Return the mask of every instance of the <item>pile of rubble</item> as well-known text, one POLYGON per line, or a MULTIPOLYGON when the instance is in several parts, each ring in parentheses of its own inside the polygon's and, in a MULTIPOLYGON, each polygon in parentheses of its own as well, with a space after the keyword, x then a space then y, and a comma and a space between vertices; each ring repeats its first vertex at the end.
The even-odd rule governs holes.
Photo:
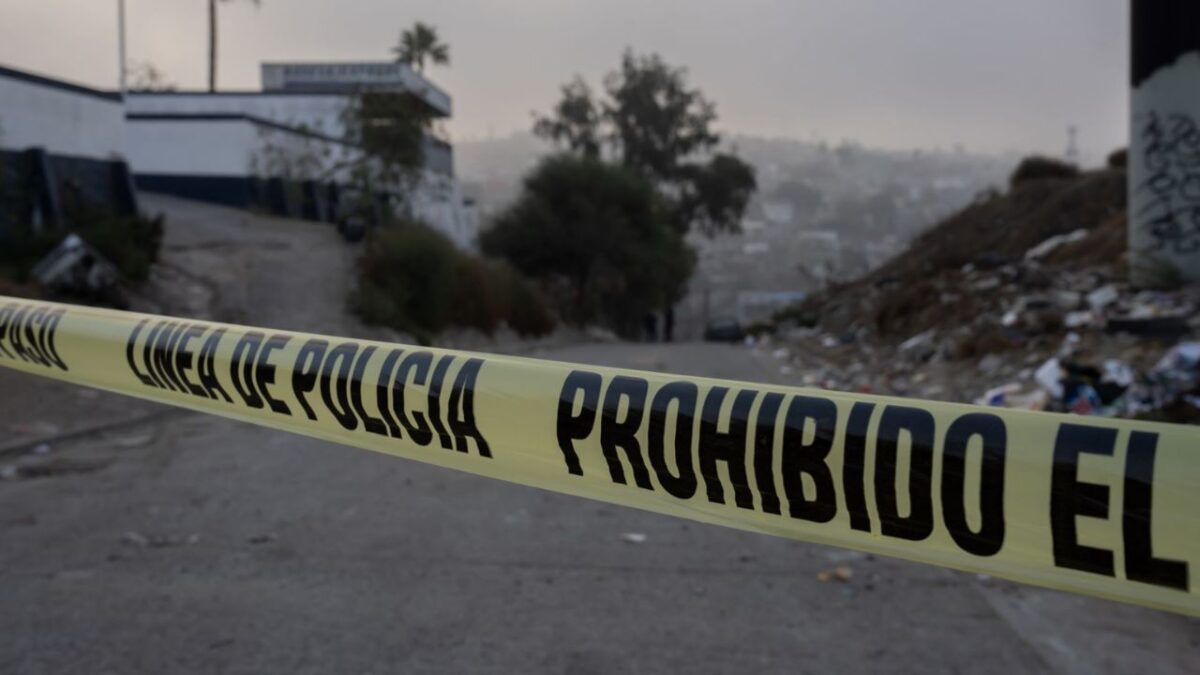
POLYGON ((1111 169, 1019 188, 984 205, 974 205, 930 230, 902 255, 868 277, 822 292, 777 319, 774 333, 749 339, 754 346, 788 362, 782 367, 801 374, 801 385, 1085 414, 1154 417, 1184 422, 1200 416, 1200 344, 1188 339, 1200 325, 1200 287, 1155 291, 1132 289, 1126 275, 1123 171, 1111 169), (1031 190, 1052 206, 1048 211, 1029 200, 1031 190), (1065 218, 1061 206, 1076 207, 1076 219, 1065 218), (996 244, 989 248, 971 247, 972 238, 996 244), (992 234, 985 231, 989 222, 1008 231, 992 234))

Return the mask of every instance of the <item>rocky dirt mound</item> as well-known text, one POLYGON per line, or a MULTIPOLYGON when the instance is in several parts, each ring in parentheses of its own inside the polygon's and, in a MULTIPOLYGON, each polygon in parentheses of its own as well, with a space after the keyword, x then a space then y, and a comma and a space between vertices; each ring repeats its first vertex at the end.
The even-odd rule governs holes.
POLYGON ((1087 278, 1073 279, 1067 285, 1077 292, 1088 292, 1105 283, 1123 280, 1125 172, 1119 169, 1103 169, 1065 178, 1049 178, 1019 182, 1008 194, 985 197, 930 229, 901 254, 868 276, 812 296, 795 314, 798 320, 841 335, 864 332, 886 338, 907 337, 926 330, 956 328, 1007 305, 1023 290, 1045 290, 1053 287, 1060 272, 1088 268, 1087 278), (1027 255, 1041 243, 1066 235, 1073 236, 1040 255, 1027 255))
POLYGON ((931 228, 900 255, 863 279, 827 289, 777 317, 773 333, 758 338, 780 355, 805 354, 811 363, 795 363, 805 372, 805 384, 835 388, 1108 415, 1143 416, 1170 410, 1169 420, 1190 421, 1200 415, 1200 343, 1187 342, 1200 326, 1200 287, 1190 286, 1169 292, 1136 290, 1127 281, 1125 197, 1125 171, 1119 167, 1015 181, 1007 195, 990 195, 931 228))

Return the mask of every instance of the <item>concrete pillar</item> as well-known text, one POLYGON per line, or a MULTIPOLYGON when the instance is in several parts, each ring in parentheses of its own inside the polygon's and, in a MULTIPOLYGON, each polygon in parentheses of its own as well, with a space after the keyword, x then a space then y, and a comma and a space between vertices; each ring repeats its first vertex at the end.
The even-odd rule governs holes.
POLYGON ((1128 202, 1131 278, 1138 286, 1167 287, 1190 281, 1200 281, 1200 3, 1195 0, 1131 0, 1131 121, 1128 161, 1128 202))

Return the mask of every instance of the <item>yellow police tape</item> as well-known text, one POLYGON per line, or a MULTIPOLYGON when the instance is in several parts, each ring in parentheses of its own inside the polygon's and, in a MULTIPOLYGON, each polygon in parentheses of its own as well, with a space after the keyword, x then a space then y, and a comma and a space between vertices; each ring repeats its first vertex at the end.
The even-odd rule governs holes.
POLYGON ((878 553, 1200 616, 1200 602, 1191 572, 1200 560, 1200 430, 1193 427, 1059 415, 695 378, 363 341, 0 297, 0 365, 29 372, 545 489, 756 532, 878 553))

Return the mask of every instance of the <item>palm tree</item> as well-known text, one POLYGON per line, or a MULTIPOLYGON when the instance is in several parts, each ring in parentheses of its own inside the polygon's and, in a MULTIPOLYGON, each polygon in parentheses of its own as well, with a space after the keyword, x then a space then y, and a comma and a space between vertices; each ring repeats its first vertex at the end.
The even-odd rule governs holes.
POLYGON ((436 30, 433 26, 417 21, 411 29, 402 31, 398 45, 392 49, 397 61, 408 64, 418 72, 423 74, 426 58, 432 63, 444 65, 450 62, 448 45, 441 42, 436 30))
MULTIPOLYGON (((217 2, 227 2, 230 0, 208 0, 209 38, 209 91, 214 93, 216 89, 217 57, 217 2)), ((255 6, 261 5, 261 0, 251 0, 255 6)))

